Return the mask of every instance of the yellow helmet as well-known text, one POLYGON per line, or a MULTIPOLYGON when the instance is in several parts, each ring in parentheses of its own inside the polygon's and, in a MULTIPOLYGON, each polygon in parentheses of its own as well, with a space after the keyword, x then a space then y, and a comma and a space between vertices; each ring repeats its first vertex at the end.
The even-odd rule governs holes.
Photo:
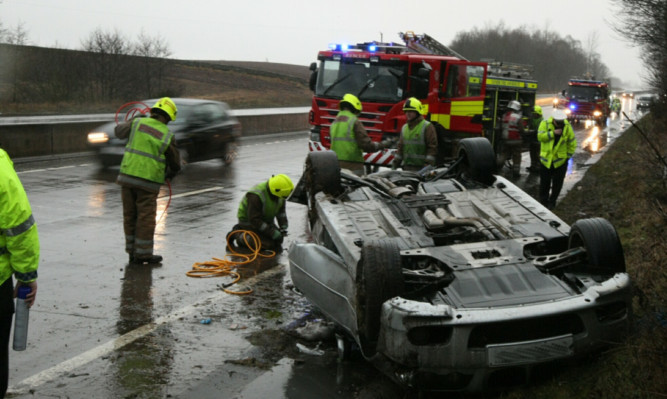
POLYGON ((270 192, 274 195, 283 198, 287 198, 291 193, 294 187, 293 183, 287 175, 283 174, 278 174, 270 178, 268 182, 270 192))
POLYGON ((541 106, 537 105, 534 106, 534 111, 532 111, 536 114, 543 115, 543 112, 541 106))
POLYGON ((177 108, 175 104, 171 98, 167 97, 162 97, 164 98, 159 99, 151 109, 151 110, 155 109, 159 109, 165 113, 169 117, 171 121, 175 121, 177 114, 177 108))
POLYGON ((362 110, 362 105, 360 101, 355 95, 351 94, 347 93, 349 94, 345 94, 339 104, 339 108, 341 107, 343 103, 347 103, 351 105, 357 112, 361 112, 362 110))
POLYGON ((406 100, 403 107, 403 111, 414 111, 418 113, 419 114, 421 114, 422 108, 422 103, 417 99, 413 97, 411 97, 406 100))

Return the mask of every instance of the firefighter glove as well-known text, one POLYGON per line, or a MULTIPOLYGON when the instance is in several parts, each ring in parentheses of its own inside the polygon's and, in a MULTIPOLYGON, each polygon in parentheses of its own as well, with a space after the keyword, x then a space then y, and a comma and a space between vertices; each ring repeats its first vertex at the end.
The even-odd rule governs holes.
POLYGON ((271 238, 276 241, 282 241, 282 237, 283 237, 282 233, 277 229, 275 229, 272 234, 271 238))
POLYGON ((391 148, 395 145, 396 141, 397 140, 391 139, 385 139, 380 143, 381 149, 384 149, 391 148))

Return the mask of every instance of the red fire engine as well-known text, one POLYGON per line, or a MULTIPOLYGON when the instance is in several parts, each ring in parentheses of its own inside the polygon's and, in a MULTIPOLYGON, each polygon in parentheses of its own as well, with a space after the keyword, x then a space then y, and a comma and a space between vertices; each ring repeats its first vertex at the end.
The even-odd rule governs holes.
POLYGON ((609 98, 610 88, 607 82, 587 79, 570 79, 568 82, 568 88, 562 91, 558 99, 558 107, 565 110, 565 112, 568 116, 568 120, 576 122, 583 119, 595 120, 598 125, 604 126, 607 118, 611 112, 609 98))
MULTIPOLYGON (((311 130, 309 146, 311 151, 327 150, 330 145, 329 129, 337 114, 339 101, 347 93, 354 94, 361 100, 363 109, 359 118, 373 141, 397 138, 406 119, 401 107, 407 98, 416 97, 424 104, 423 115, 435 125, 438 134, 439 162, 455 154, 457 141, 464 137, 483 136, 495 144, 500 134, 500 119, 508 101, 518 100, 527 119, 535 103, 537 82, 529 78, 529 68, 525 65, 494 62, 472 62, 425 34, 418 35, 409 32, 399 34, 405 44, 369 42, 352 45, 331 45, 329 49, 318 53, 319 65, 312 62, 310 85, 314 93, 309 119, 311 130)), ((393 158, 392 149, 364 155, 366 165, 390 165, 393 158)))

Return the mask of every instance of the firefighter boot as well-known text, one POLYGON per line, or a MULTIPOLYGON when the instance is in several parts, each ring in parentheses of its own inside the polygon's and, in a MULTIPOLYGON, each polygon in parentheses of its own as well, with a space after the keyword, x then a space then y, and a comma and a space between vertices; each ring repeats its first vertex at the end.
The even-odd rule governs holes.
POLYGON ((139 257, 134 257, 134 262, 132 263, 141 264, 145 264, 143 263, 152 264, 156 264, 160 263, 163 259, 163 257, 159 255, 152 255, 148 257, 137 258, 139 257))

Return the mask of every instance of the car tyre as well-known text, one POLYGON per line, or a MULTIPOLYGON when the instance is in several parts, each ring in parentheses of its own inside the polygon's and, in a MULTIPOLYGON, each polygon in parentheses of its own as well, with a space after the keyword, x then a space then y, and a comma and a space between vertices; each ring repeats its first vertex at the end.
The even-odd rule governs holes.
POLYGON ((458 154, 459 158, 464 158, 461 166, 463 174, 469 178, 486 185, 490 185, 495 181, 496 163, 496 157, 492 146, 488 139, 481 137, 469 138, 460 140, 458 154))
POLYGON ((623 249, 616 231, 612 224, 604 218, 591 218, 577 220, 570 228, 568 248, 583 247, 586 251, 589 265, 596 269, 602 270, 613 273, 621 273, 626 271, 623 249))
POLYGON ((381 310, 384 302, 404 292, 404 282, 402 272, 400 249, 396 241, 384 239, 385 240, 372 240, 362 246, 358 274, 359 285, 358 290, 358 328, 363 351, 368 356, 374 355, 381 324, 381 310))
POLYGON ((318 151, 316 152, 310 152, 307 157, 305 167, 308 178, 308 185, 307 190, 312 195, 322 191, 328 194, 337 195, 341 190, 340 167, 336 153, 332 151, 318 151))

